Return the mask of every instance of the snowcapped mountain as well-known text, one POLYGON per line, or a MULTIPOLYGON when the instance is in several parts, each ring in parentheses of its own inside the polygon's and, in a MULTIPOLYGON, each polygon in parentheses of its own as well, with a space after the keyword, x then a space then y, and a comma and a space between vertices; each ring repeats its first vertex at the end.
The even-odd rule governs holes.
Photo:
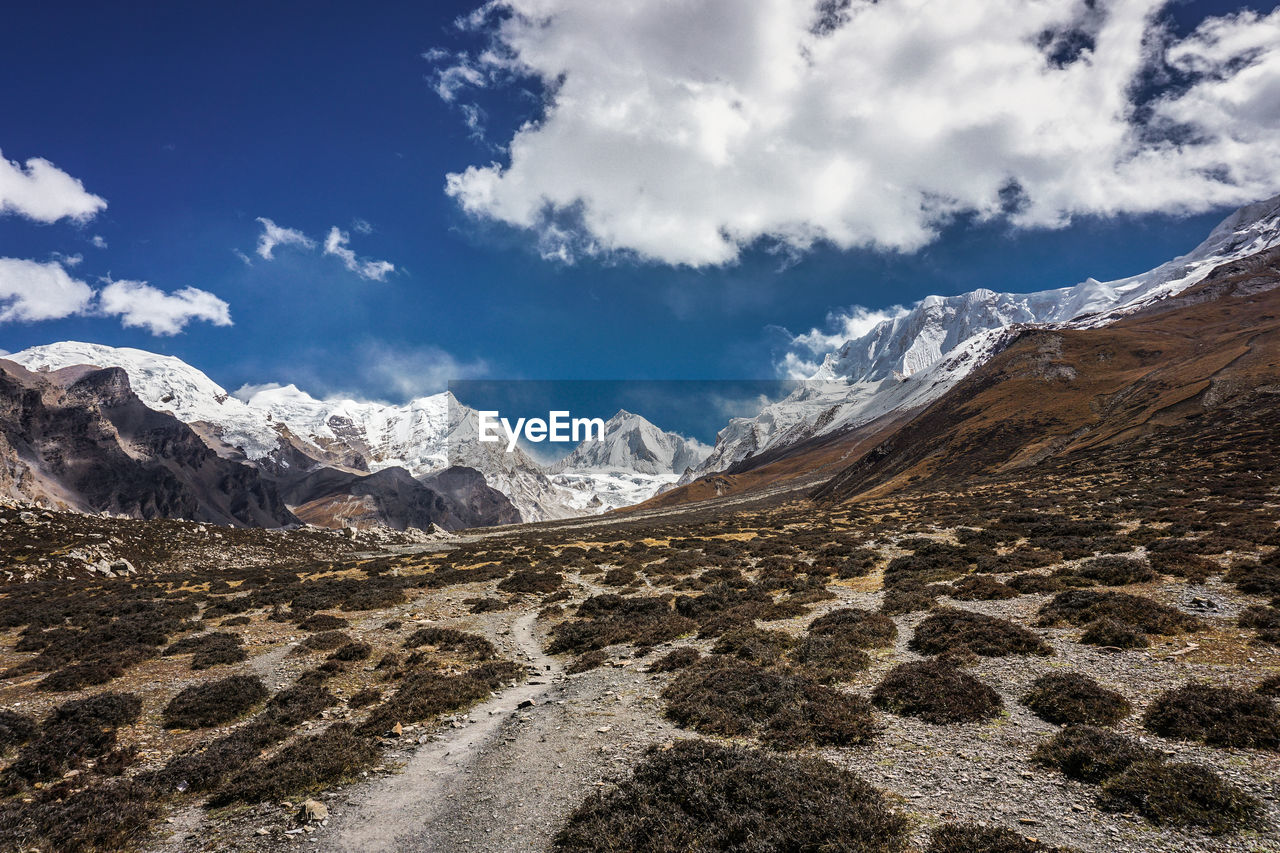
POLYGON ((859 338, 849 340, 827 355, 815 373, 788 397, 767 406, 754 418, 735 418, 718 434, 715 447, 701 466, 680 478, 680 485, 722 470, 765 450, 789 446, 812 436, 859 427, 885 415, 927 405, 1005 346, 1017 328, 1031 324, 1083 328, 1100 327, 1193 286, 1219 265, 1280 244, 1280 200, 1279 196, 1241 208, 1225 219, 1193 251, 1142 274, 1108 283, 1090 279, 1073 286, 1025 294, 1001 293, 985 289, 948 297, 930 296, 899 315, 879 323, 859 338))
POLYGON ((702 443, 659 428, 640 415, 621 410, 606 422, 603 440, 582 443, 570 455, 549 467, 555 484, 581 497, 580 507, 586 511, 598 511, 632 505, 653 496, 663 487, 674 483, 687 471, 700 464, 712 449, 702 443))
POLYGON ((251 388, 240 399, 182 360, 138 350, 77 342, 62 342, 28 349, 8 357, 31 371, 53 371, 75 365, 123 368, 137 395, 149 408, 170 413, 190 426, 223 457, 248 460, 279 472, 301 463, 308 466, 325 465, 352 471, 373 472, 400 466, 417 478, 429 477, 457 464, 481 471, 489 485, 507 495, 527 522, 582 515, 582 496, 556 487, 538 464, 518 448, 508 454, 501 445, 478 442, 478 415, 447 392, 415 399, 401 406, 345 400, 318 400, 292 385, 251 388))

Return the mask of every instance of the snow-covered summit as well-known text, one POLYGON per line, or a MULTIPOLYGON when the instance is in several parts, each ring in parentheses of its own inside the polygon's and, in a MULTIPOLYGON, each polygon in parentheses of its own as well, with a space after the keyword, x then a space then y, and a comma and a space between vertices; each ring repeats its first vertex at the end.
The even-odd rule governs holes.
POLYGON ((931 296, 826 354, 819 368, 788 397, 765 407, 755 418, 736 418, 718 434, 716 445, 705 462, 680 482, 725 469, 764 450, 793 444, 811 436, 859 426, 889 413, 925 405, 937 398, 1002 347, 1010 329, 1033 324, 1083 328, 1100 326, 1187 289, 1203 279, 1216 266, 1280 244, 1280 200, 1279 196, 1240 208, 1226 218, 1192 251, 1142 274, 1110 282, 1089 279, 1073 286, 1022 294, 980 289, 953 296, 931 296))
POLYGON ((605 423, 604 437, 599 440, 583 441, 569 456, 549 468, 552 472, 621 469, 645 475, 680 475, 687 469, 700 463, 712 449, 694 439, 686 438, 676 433, 662 430, 640 415, 622 409, 605 423))

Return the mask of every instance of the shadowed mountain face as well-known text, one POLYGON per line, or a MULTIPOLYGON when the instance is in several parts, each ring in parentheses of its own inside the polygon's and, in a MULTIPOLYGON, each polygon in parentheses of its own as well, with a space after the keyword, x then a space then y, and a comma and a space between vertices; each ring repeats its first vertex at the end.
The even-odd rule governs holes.
POLYGON ((118 369, 84 369, 36 375, 11 362, 0 360, 0 433, 4 468, 0 484, 11 496, 42 499, 88 511, 107 511, 142 518, 183 518, 238 526, 279 527, 298 522, 271 485, 254 468, 218 457, 189 427, 171 416, 147 409, 130 390, 127 374, 118 369))
POLYGON ((283 488, 285 497, 299 518, 309 523, 331 527, 365 527, 381 524, 400 530, 409 528, 430 529, 433 524, 449 530, 518 522, 521 516, 505 495, 489 487, 480 473, 469 468, 449 468, 422 483, 402 468, 393 467, 369 475, 320 467, 283 488))
POLYGON ((1026 329, 1005 349, 912 420, 814 492, 818 500, 835 501, 913 490, 944 490, 985 479, 1055 472, 1111 469, 1132 476, 1137 469, 1125 467, 1144 457, 1198 464, 1216 453, 1250 453, 1280 411, 1280 250, 1272 249, 1219 267, 1195 288, 1101 329, 1026 329))

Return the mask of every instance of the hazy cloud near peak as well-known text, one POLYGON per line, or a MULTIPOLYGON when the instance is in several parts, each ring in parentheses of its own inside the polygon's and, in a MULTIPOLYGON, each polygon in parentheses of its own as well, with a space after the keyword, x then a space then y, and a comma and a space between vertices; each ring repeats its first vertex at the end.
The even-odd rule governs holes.
POLYGON ((1280 190, 1280 9, 1264 16, 1248 11, 1207 20, 1179 41, 1160 24, 1163 0, 885 0, 857 3, 821 22, 813 0, 598 3, 594 0, 492 0, 459 24, 488 36, 489 45, 474 53, 431 51, 437 90, 445 99, 461 103, 470 89, 498 86, 524 76, 541 80, 548 95, 543 114, 514 132, 503 163, 476 164, 447 176, 446 191, 469 213, 533 231, 543 257, 570 259, 576 254, 621 252, 664 263, 700 266, 732 263, 746 245, 764 239, 802 252, 817 242, 911 252, 930 242, 946 219, 964 211, 985 218, 1005 217, 1017 227, 1061 227, 1077 216, 1152 212, 1189 213, 1255 200, 1280 190), (1175 77, 1181 84, 1162 91, 1152 82, 1175 77))
POLYGON ((43 223, 52 223, 65 218, 77 221, 86 221, 108 206, 106 200, 85 190, 82 182, 63 171, 49 161, 39 157, 28 159, 24 166, 18 162, 9 160, 0 153, 0 215, 12 213, 43 223))

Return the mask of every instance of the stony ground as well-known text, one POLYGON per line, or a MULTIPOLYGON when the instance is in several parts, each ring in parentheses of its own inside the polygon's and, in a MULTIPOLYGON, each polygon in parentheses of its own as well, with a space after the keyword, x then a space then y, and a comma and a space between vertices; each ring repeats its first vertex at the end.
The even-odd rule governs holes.
MULTIPOLYGON (((198 732, 163 728, 160 711, 180 688, 238 672, 257 675, 272 694, 316 676, 326 652, 305 652, 301 618, 313 612, 345 618, 344 634, 373 651, 321 677, 338 702, 296 727, 295 739, 347 721, 358 725, 368 712, 345 701, 372 685, 386 702, 398 685, 379 665, 420 628, 452 628, 489 639, 495 660, 515 662, 524 676, 459 707, 370 735, 381 757, 346 776, 318 781, 282 798, 209 809, 202 794, 167 789, 154 800, 162 811, 117 842, 128 848, 186 853, 229 850, 545 850, 583 799, 627 779, 648 748, 699 735, 668 720, 660 693, 675 675, 647 672, 650 663, 682 645, 710 654, 717 633, 680 631, 653 644, 616 643, 604 647, 605 663, 572 675, 574 654, 547 654, 561 623, 574 620, 578 605, 598 597, 697 596, 698 549, 738 554, 720 561, 761 579, 776 554, 797 565, 813 559, 830 540, 856 540, 875 555, 875 567, 860 576, 823 578, 828 598, 813 596, 797 615, 754 623, 801 638, 815 618, 840 607, 881 608, 886 563, 930 541, 954 544, 957 526, 937 522, 936 508, 899 505, 846 515, 789 504, 767 509, 744 508, 727 519, 649 519, 481 532, 445 542, 348 541, 328 534, 237 543, 237 532, 220 531, 218 570, 199 573, 189 552, 119 536, 116 551, 131 553, 131 573, 107 579, 97 570, 81 576, 91 597, 154 584, 172 599, 194 589, 201 611, 286 581, 305 593, 314 584, 387 582, 402 594, 397 602, 367 608, 353 602, 305 611, 295 598, 292 617, 258 599, 246 610, 203 622, 242 637, 246 660, 195 673, 184 656, 147 658, 108 682, 69 692, 39 690, 45 670, 18 672, 33 654, 19 649, 25 617, 11 615, 0 649, 0 706, 38 719, 66 700, 124 690, 142 697, 142 718, 120 730, 120 743, 139 747, 124 779, 140 779, 242 724, 241 719, 198 732), (558 579, 544 591, 516 593, 499 586, 521 567, 554 571, 558 579), (694 560, 686 572, 657 571, 677 551, 694 560), (297 571, 254 581, 259 568, 290 561, 297 571), (770 542, 774 555, 748 548, 770 542)), ((1071 849, 1095 851, 1255 851, 1280 849, 1280 751, 1227 748, 1160 738, 1142 727, 1142 712, 1158 693, 1193 680, 1248 689, 1280 670, 1280 649, 1236 625, 1239 612, 1268 598, 1242 592, 1221 573, 1237 561, 1268 556, 1275 544, 1240 542, 1207 558, 1217 570, 1192 580, 1168 575, 1118 588, 1202 618, 1206 630, 1175 637, 1154 636, 1150 648, 1124 651, 1082 645, 1077 627, 1039 627, 1036 618, 1049 593, 991 601, 954 601, 935 588, 939 606, 954 606, 1027 625, 1053 647, 1052 656, 980 657, 965 668, 1000 694, 1005 711, 988 722, 939 725, 875 710, 879 735, 865 747, 806 746, 799 751, 849 769, 882 790, 910 823, 909 846, 923 851, 934 826, 967 820, 1011 828, 1021 836, 1071 849), (1256 827, 1224 835, 1159 826, 1137 815, 1104 811, 1097 804, 1098 786, 1075 782, 1029 761, 1035 747, 1058 731, 1019 702, 1032 680, 1051 672, 1083 672, 1129 699, 1135 710, 1115 728, 1178 759, 1203 763, 1262 804, 1256 827)), ((866 697, 894 664, 923 658, 907 645, 928 611, 892 615, 899 632, 892 647, 870 650, 871 665, 837 685, 838 690, 866 697)), ((8 785, 0 834, 55 784, 8 785)), ((410 665, 452 676, 471 665, 450 650, 427 647, 425 661, 410 665)), ((58 783, 71 792, 99 784, 96 758, 69 768, 58 783)), ((1102 547, 1143 557, 1140 518, 1116 528, 1137 543, 1102 547)), ((52 514, 47 528, 75 545, 76 519, 52 514)), ((1058 555, 1038 573, 1072 570, 1081 557, 1058 555)), ((208 531, 176 528, 207 556, 208 531)), ((1262 514, 1259 539, 1274 538, 1274 503, 1262 514)), ((1157 520, 1147 538, 1184 534, 1157 520)), ((57 849, 29 832, 29 848, 57 849)), ((991 551, 1001 554, 1023 546, 1012 539, 991 551)), ((0 601, 18 601, 15 578, 0 601)), ((754 738, 711 738, 755 747, 754 738)))

